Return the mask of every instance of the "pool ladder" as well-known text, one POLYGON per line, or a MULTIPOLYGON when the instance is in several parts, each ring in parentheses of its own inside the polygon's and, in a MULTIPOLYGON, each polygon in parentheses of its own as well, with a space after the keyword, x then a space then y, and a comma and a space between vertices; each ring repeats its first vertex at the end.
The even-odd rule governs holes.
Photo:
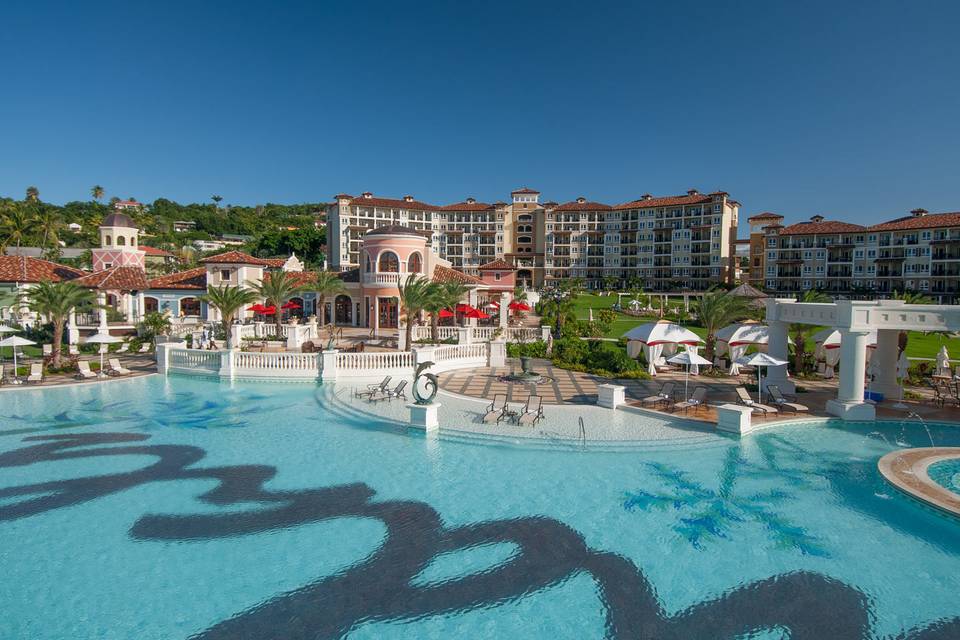
POLYGON ((586 443, 586 437, 584 421, 582 416, 578 418, 579 424, 579 431, 581 446, 585 447, 586 443))

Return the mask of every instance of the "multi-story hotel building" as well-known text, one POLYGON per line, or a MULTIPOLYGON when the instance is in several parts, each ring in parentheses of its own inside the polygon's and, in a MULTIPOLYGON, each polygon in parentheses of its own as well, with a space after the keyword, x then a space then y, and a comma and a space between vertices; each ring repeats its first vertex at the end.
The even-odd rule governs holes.
POLYGON ((814 289, 836 294, 888 295, 898 291, 919 291, 947 303, 955 302, 960 292, 960 213, 929 214, 925 209, 915 209, 907 216, 871 226, 826 220, 821 216, 814 216, 808 221, 783 227, 781 215, 763 214, 751 217, 751 280, 772 292, 790 293, 814 289))
POLYGON ((704 195, 692 189, 686 195, 657 198, 650 195, 614 207, 582 198, 562 204, 540 201, 541 192, 524 187, 511 193, 511 202, 481 203, 471 198, 459 203, 443 206, 429 205, 408 196, 401 199, 379 198, 368 192, 355 197, 340 193, 327 210, 329 265, 342 271, 360 266, 360 249, 363 233, 387 225, 403 225, 420 231, 429 239, 431 250, 467 275, 478 276, 480 266, 500 257, 517 268, 517 280, 536 287, 563 278, 582 277, 590 288, 598 288, 606 276, 615 278, 622 283, 634 279, 650 290, 705 289, 719 282, 733 282, 739 204, 722 191, 704 195))

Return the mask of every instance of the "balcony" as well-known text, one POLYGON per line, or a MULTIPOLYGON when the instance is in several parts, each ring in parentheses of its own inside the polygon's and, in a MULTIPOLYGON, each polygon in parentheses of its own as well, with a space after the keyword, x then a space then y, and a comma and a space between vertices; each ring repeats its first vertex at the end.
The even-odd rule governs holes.
POLYGON ((401 278, 410 274, 402 274, 398 272, 371 272, 363 274, 363 282, 365 285, 378 286, 396 286, 400 283, 401 278))

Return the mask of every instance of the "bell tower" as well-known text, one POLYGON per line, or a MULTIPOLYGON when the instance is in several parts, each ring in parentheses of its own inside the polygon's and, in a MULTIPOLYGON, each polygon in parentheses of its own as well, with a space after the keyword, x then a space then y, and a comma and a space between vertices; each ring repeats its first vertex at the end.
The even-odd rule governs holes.
POLYGON ((131 266, 145 270, 145 254, 139 247, 138 237, 139 231, 134 222, 128 215, 118 212, 114 212, 105 217, 99 228, 100 238, 100 247, 92 250, 92 259, 94 272, 100 271, 119 266, 131 266))

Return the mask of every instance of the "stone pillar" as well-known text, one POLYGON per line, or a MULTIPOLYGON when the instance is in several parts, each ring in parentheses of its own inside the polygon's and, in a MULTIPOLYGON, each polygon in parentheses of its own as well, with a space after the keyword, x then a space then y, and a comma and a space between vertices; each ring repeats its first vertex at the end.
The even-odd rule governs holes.
POLYGON ((257 338, 261 338, 265 337, 264 325, 264 321, 254 321, 254 336, 257 338))
POLYGON ((508 326, 509 316, 510 312, 509 305, 512 301, 512 294, 508 292, 505 292, 501 295, 499 313, 499 325, 501 329, 506 329, 508 326))
POLYGON ((488 343, 488 359, 487 366, 493 368, 506 367, 506 343, 501 337, 500 339, 492 340, 488 343))
POLYGON ((230 327, 230 335, 231 345, 233 349, 240 349, 242 345, 242 338, 241 329, 242 325, 234 323, 230 327))
POLYGON ((899 351, 899 330, 882 329, 877 331, 877 346, 873 353, 871 362, 872 368, 876 375, 872 386, 873 390, 884 394, 885 398, 898 398, 900 389, 897 378, 897 367, 899 351))
POLYGON ((337 360, 337 354, 340 352, 336 349, 324 351, 320 354, 321 360, 321 379, 325 382, 336 381, 338 373, 337 360))
POLYGON ((598 396, 597 401, 597 405, 603 407, 611 409, 615 409, 620 405, 625 404, 625 387, 619 385, 605 384, 597 385, 598 396))
MULTIPOLYGON (((307 328, 297 324, 287 324, 287 338, 286 347, 288 351, 299 351, 303 341, 302 332, 300 331, 307 328)), ((236 325, 239 330, 239 325, 236 325)))
POLYGON ((161 343, 156 345, 156 356, 158 372, 165 375, 168 374, 169 368, 169 351, 174 345, 171 343, 161 343))
POLYGON ((547 342, 550 336, 551 331, 551 327, 545 325, 541 325, 540 330, 541 328, 541 341, 547 342))
POLYGON ((312 340, 320 338, 317 316, 313 315, 309 317, 307 325, 308 329, 308 339, 312 340))
POLYGON ((77 327, 76 312, 75 308, 71 308, 68 317, 68 345, 76 345, 79 341, 79 331, 77 327))
POLYGON ((418 346, 413 349, 414 360, 415 366, 425 362, 432 361, 436 362, 435 357, 435 353, 436 347, 432 346, 418 346))
MULTIPOLYGON (((468 304, 472 307, 476 308, 478 301, 478 293, 476 289, 471 289, 468 293, 468 304)), ((477 318, 468 318, 468 325, 472 327, 477 325, 477 318)))
MULTIPOLYGON (((405 351, 407 346, 406 343, 406 335, 405 324, 401 319, 398 323, 398 351, 405 351)), ((414 326, 412 330, 411 339, 414 340, 416 339, 416 326, 414 326)))
POLYGON ((137 303, 136 316, 138 320, 142 320, 145 315, 145 296, 144 292, 140 291, 137 296, 137 303))
POLYGON ((379 296, 374 296, 373 309, 373 329, 374 337, 379 337, 379 296))
POLYGON ((841 340, 840 373, 838 397, 827 402, 827 412, 847 420, 875 420, 875 406, 864 401, 864 382, 866 358, 866 350, 869 332, 840 328, 841 340))
POLYGON ((472 344, 472 327, 468 326, 466 327, 456 327, 457 331, 458 339, 458 344, 472 344))
POLYGON ((227 379, 232 380, 234 377, 234 360, 235 352, 232 350, 219 351, 220 359, 219 377, 222 379, 227 379))
POLYGON ((107 314, 107 297, 105 292, 98 292, 97 297, 97 302, 100 307, 99 312, 99 326, 98 331, 102 333, 109 333, 107 314))
POLYGON ((733 404, 725 404, 717 407, 717 429, 723 431, 740 435, 748 433, 754 429, 752 421, 752 409, 746 406, 733 404))
MULTIPOLYGON (((769 329, 769 339, 766 352, 772 357, 787 361, 789 361, 788 340, 789 326, 786 322, 775 320, 767 321, 769 329)), ((787 365, 766 368, 762 379, 764 391, 768 383, 779 387, 783 393, 795 393, 795 384, 787 375, 787 365)))

